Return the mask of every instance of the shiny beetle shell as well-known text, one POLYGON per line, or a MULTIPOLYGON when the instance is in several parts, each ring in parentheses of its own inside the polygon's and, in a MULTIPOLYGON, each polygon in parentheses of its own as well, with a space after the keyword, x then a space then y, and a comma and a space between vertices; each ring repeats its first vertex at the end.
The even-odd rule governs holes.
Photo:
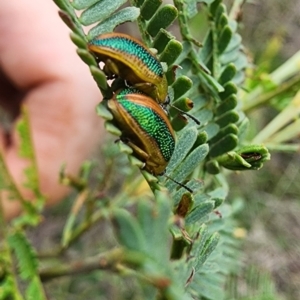
POLYGON ((119 33, 105 33, 107 34, 102 34, 89 41, 88 46, 89 50, 101 61, 105 62, 105 66, 104 70, 108 76, 117 75, 148 95, 155 99, 158 103, 163 104, 168 101, 167 95, 168 91, 168 87, 167 80, 162 67, 157 58, 138 40, 128 35, 119 33))
POLYGON ((142 94, 138 94, 136 89, 127 88, 116 93, 112 99, 108 100, 108 107, 113 115, 115 123, 122 132, 121 140, 128 144, 133 150, 134 155, 139 159, 145 163, 145 169, 150 173, 154 175, 162 175, 173 153, 175 145, 175 136, 171 124, 162 108, 154 100, 147 96, 142 94))

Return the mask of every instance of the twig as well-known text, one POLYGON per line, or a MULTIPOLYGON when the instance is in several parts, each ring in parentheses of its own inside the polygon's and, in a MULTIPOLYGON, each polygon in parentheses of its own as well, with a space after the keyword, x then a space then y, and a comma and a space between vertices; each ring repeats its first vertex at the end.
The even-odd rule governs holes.
POLYGON ((128 251, 124 252, 122 248, 117 248, 106 252, 94 257, 90 257, 84 260, 73 261, 73 262, 66 264, 61 264, 55 267, 42 269, 39 272, 40 277, 43 282, 59 277, 80 274, 88 273, 92 271, 99 270, 108 270, 112 272, 120 273, 124 269, 125 265, 121 267, 122 264, 135 265, 141 265, 144 259, 144 256, 142 256, 138 253, 132 253, 128 251))
POLYGON ((255 98, 251 97, 246 97, 245 101, 243 103, 243 110, 244 112, 248 112, 253 109, 258 107, 264 104, 264 105, 269 101, 278 96, 288 91, 295 86, 297 87, 299 85, 300 81, 300 74, 297 74, 297 75, 285 82, 277 86, 274 90, 264 93, 263 93, 256 97, 255 98))

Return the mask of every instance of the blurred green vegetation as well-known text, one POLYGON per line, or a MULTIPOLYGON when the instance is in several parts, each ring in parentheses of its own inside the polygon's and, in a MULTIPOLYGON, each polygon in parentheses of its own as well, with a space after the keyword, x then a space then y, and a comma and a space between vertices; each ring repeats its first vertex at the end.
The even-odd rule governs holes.
MULTIPOLYGON (((299 155, 298 151, 285 152, 273 151, 271 161, 265 164, 261 170, 249 172, 230 172, 229 179, 230 193, 226 201, 243 205, 236 217, 240 231, 235 233, 244 237, 241 256, 235 259, 242 262, 241 272, 228 278, 226 299, 237 300, 296 300, 300 299, 300 189, 299 155)), ((250 77, 254 72, 256 77, 246 83, 245 88, 265 82, 267 90, 268 81, 267 74, 273 71, 300 49, 299 29, 300 5, 297 0, 282 1, 276 0, 250 1, 243 6, 244 13, 240 15, 240 32, 246 46, 245 50, 254 67, 248 71, 250 77)), ((84 299, 96 294, 98 299, 142 299, 138 280, 132 277, 121 278, 112 272, 100 272, 90 272, 86 274, 75 274, 45 282, 46 290, 51 299, 84 299)), ((94 187, 100 182, 105 182, 108 176, 113 185, 108 192, 109 197, 116 195, 122 185, 122 180, 128 176, 133 179, 139 170, 131 174, 131 168, 124 153, 120 153, 112 138, 107 137, 109 147, 100 150, 92 161, 93 166, 89 186, 94 187), (100 151, 105 160, 105 166, 99 163, 100 151), (110 171, 102 174, 103 169, 110 171)), ((50 249, 63 239, 62 229, 71 206, 79 199, 73 194, 65 201, 45 213, 45 222, 37 228, 29 230, 30 238, 41 254, 50 258, 56 253, 46 253, 44 249, 50 249), (38 242, 43 238, 43 246, 38 242)), ((61 257, 63 264, 84 257, 88 257, 112 248, 116 243, 109 220, 104 218, 78 239, 74 241, 72 248, 61 257)), ((294 91, 289 96, 273 98, 268 104, 250 111, 248 115, 251 126, 248 139, 252 140, 268 122, 274 118, 285 105, 282 101, 289 102, 294 95, 294 91)), ((206 27, 200 25, 202 18, 201 13, 190 22, 193 36, 201 41, 206 33, 206 27)), ((130 190, 138 201, 139 195, 148 191, 148 186, 142 181, 134 182, 138 187, 135 191, 130 190)), ((108 201, 99 194, 99 206, 102 201, 108 201)), ((299 143, 299 137, 295 137, 292 142, 299 143)), ((61 263, 53 259, 53 265, 61 263)))
MULTIPOLYGON (((282 153, 274 151, 270 162, 257 172, 249 173, 232 174, 230 178, 231 188, 229 202, 239 196, 244 200, 244 208, 238 216, 241 226, 247 228, 247 237, 243 249, 243 271, 239 277, 231 280, 236 286, 235 292, 231 295, 230 299, 245 299, 296 300, 300 298, 300 184, 299 152, 291 153, 282 153)), ((240 32, 252 58, 254 70, 260 69, 261 75, 274 70, 300 49, 299 27, 300 11, 300 3, 296 0, 282 1, 270 0, 268 1, 250 1, 244 5, 240 32)), ((251 132, 257 132, 275 116, 283 103, 281 98, 281 102, 272 101, 277 105, 268 105, 249 114, 250 123, 253 127, 251 132)), ((292 141, 299 144, 299 135, 292 141)), ((300 88, 299 83, 296 89, 300 88)))
MULTIPOLYGON (((244 207, 237 216, 240 227, 246 229, 246 238, 243 245, 242 258, 242 272, 237 276, 233 276, 228 279, 228 299, 245 300, 300 300, 300 191, 299 152, 292 153, 272 152, 272 160, 257 172, 233 173, 229 176, 231 190, 227 201, 231 202, 241 198, 244 207)), ((274 70, 300 49, 299 27, 300 11, 300 3, 296 0, 282 1, 276 0, 266 1, 248 1, 243 7, 243 11, 240 16, 240 30, 248 57, 252 62, 258 82, 268 73, 274 70)), ((125 282, 129 286, 124 293, 116 292, 115 286, 122 287, 117 276, 111 276, 108 281, 103 278, 104 274, 98 272, 92 274, 75 276, 71 278, 57 279, 48 283, 47 289, 52 291, 53 295, 56 299, 62 299, 68 289, 70 299, 83 299, 85 295, 98 294, 109 295, 109 299, 116 299, 122 293, 122 299, 139 299, 136 282, 130 279, 125 282), (60 289, 55 288, 59 279, 60 289), (93 282, 102 284, 89 285, 93 282), (92 286, 97 290, 91 292, 92 286)), ((80 247, 81 253, 90 252, 90 242, 95 250, 101 248, 101 244, 112 244, 109 226, 105 222, 101 222, 84 237, 85 242, 78 243, 75 247, 80 247)), ((251 124, 250 133, 253 137, 272 119, 276 116, 283 102, 273 101, 273 105, 269 104, 253 111, 248 116, 251 124)), ((47 213, 57 226, 63 221, 63 214, 68 212, 69 203, 65 202, 58 207, 54 208, 47 213)), ((191 32, 197 39, 202 40, 206 32, 206 28, 200 24, 203 20, 201 13, 191 21, 191 32)), ((56 231, 51 228, 52 235, 56 231)), ((229 5, 234 1, 228 1, 229 5)))
MULTIPOLYGON (((278 152, 274 151, 270 162, 257 172, 236 173, 229 176, 230 192, 228 201, 242 199, 244 206, 237 218, 241 227, 245 228, 247 232, 242 254, 243 267, 242 272, 238 277, 229 278, 228 287, 228 299, 247 300, 296 300, 300 299, 300 171, 300 158, 299 151, 293 152, 278 152)), ((239 31, 242 36, 248 58, 252 62, 253 72, 257 78, 257 84, 266 78, 268 73, 273 71, 300 50, 300 40, 299 36, 300 24, 300 2, 296 0, 283 1, 277 0, 268 0, 266 1, 245 1, 239 16, 239 31)), ((291 96, 273 98, 268 104, 247 114, 250 122, 249 138, 254 137, 269 121, 273 119, 299 89, 300 84, 297 84, 291 92, 291 96)), ((193 35, 201 41, 205 35, 206 29, 200 12, 190 23, 193 35)), ((299 136, 292 139, 295 144, 299 143, 299 136)), ((231 6, 235 1, 227 0, 227 4, 231 6)))
MULTIPOLYGON (((245 300, 300 300, 300 191, 299 152, 292 153, 272 152, 272 160, 266 164, 260 171, 233 173, 229 176, 230 192, 227 201, 232 202, 240 199, 243 204, 243 208, 237 216, 240 227, 246 229, 246 237, 243 244, 242 257, 242 272, 237 276, 233 276, 228 279, 227 286, 228 294, 226 299, 245 300)), ((241 15, 240 32, 243 38, 247 54, 252 63, 259 82, 264 75, 274 70, 300 49, 299 27, 300 11, 299 1, 295 0, 284 1, 274 0, 265 1, 250 1, 243 6, 243 11, 241 15)), ((92 294, 105 295, 110 299, 139 299, 137 283, 131 279, 126 280, 127 288, 125 292, 115 291, 116 286, 122 287, 117 276, 111 275, 108 282, 104 273, 97 272, 85 275, 80 275, 53 280, 45 285, 55 299, 64 299, 68 290, 68 299, 81 299, 92 294), (56 289, 58 280, 60 288, 56 289), (123 298, 118 298, 121 293, 123 298)), ((76 249, 80 249, 81 255, 91 254, 90 249, 101 250, 101 244, 112 245, 110 229, 106 222, 102 221, 84 236, 84 240, 74 244, 76 249)), ((272 102, 277 105, 266 105, 251 112, 248 116, 252 125, 249 135, 253 137, 272 119, 276 116, 282 102, 272 102)), ((63 216, 67 213, 72 197, 68 201, 64 202, 58 207, 53 208, 47 212, 47 219, 51 219, 52 227, 40 230, 50 231, 49 241, 61 238, 55 236, 55 232, 59 232, 64 220, 63 216)), ((197 39, 202 40, 206 32, 205 26, 199 26, 203 19, 200 14, 191 21, 191 32, 197 39)), ((77 253, 67 254, 76 257, 77 253)), ((230 5, 234 1, 227 1, 230 5)), ((119 155, 122 161, 123 156, 119 155)))

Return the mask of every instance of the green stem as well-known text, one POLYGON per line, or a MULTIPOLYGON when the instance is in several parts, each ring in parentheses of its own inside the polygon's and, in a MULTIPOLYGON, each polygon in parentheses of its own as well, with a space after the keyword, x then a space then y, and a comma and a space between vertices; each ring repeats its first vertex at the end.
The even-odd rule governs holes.
POLYGON ((271 136, 270 140, 269 138, 270 143, 278 144, 289 141, 298 136, 299 136, 300 126, 300 121, 299 119, 294 122, 290 124, 275 134, 271 136))
POLYGON ((209 22, 211 30, 210 28, 210 30, 212 35, 212 44, 213 42, 212 49, 212 70, 211 70, 213 78, 218 78, 219 76, 219 70, 220 68, 218 58, 219 57, 218 50, 218 37, 216 25, 214 21, 212 20, 209 22))
MULTIPOLYGON (((290 79, 291 81, 291 85, 295 84, 291 78, 294 77, 295 81, 299 80, 300 64, 300 50, 298 52, 277 69, 270 74, 270 80, 275 84, 279 86, 290 79)), ((264 91, 264 86, 261 84, 255 88, 252 92, 244 97, 242 105, 243 111, 248 111, 256 106, 261 104, 265 101, 269 100, 269 96, 261 100, 260 98, 264 91)), ((279 87, 279 93, 281 93, 281 88, 279 87)), ((288 89, 288 86, 283 88, 288 89)))
MULTIPOLYGON (((5 221, 4 213, 2 204, 3 202, 2 196, 2 192, 0 190, 0 276, 2 285, 5 281, 9 281, 12 288, 11 295, 7 297, 7 299, 11 297, 15 300, 24 300, 18 288, 18 284, 16 278, 14 275, 14 266, 12 257, 11 252, 9 246, 7 242, 7 225, 5 221)), ((1 294, 1 287, 0 289, 0 296, 1 294)))
POLYGON ((185 11, 184 2, 181 0, 173 0, 174 4, 177 9, 178 13, 178 21, 181 34, 183 38, 183 41, 186 41, 200 47, 202 46, 200 42, 194 39, 191 34, 189 28, 189 26, 187 26, 188 22, 185 11))
POLYGON ((278 144, 266 143, 265 145, 270 151, 285 152, 299 152, 300 148, 300 144, 278 144))
POLYGON ((251 92, 248 97, 247 95, 245 101, 242 102, 244 112, 248 112, 253 109, 258 107, 264 104, 265 105, 266 103, 274 98, 283 94, 295 87, 299 86, 300 80, 300 74, 297 74, 297 75, 291 78, 287 81, 279 85, 273 90, 269 92, 263 93, 263 90, 261 90, 261 94, 257 95, 255 99, 251 92))
POLYGON ((295 154, 294 157, 288 164, 285 168, 284 171, 277 182, 273 193, 279 197, 284 198, 283 196, 289 192, 294 184, 298 182, 299 174, 300 171, 298 167, 298 154, 295 154))
MULTIPOLYGON (((210 70, 200 61, 198 57, 197 52, 194 47, 195 46, 201 47, 201 43, 194 39, 191 34, 189 30, 187 15, 185 9, 184 2, 181 0, 173 0, 174 4, 178 11, 178 22, 183 41, 185 42, 190 49, 190 51, 188 55, 192 63, 200 82, 202 82, 201 88, 203 89, 203 93, 208 97, 216 96, 216 90, 212 87, 212 83, 210 78, 211 74, 210 70)), ((217 61, 214 56, 214 63, 213 72, 216 73, 217 67, 217 61)), ((221 86, 215 87, 221 91, 224 89, 221 86)))
POLYGON ((27 202, 23 197, 16 185, 13 178, 12 177, 5 162, 4 156, 0 150, 0 179, 2 182, 2 186, 4 182, 4 188, 1 189, 8 190, 13 197, 10 201, 16 200, 20 201, 24 208, 25 205, 26 207, 26 202, 27 202))
POLYGON ((190 52, 189 55, 193 64, 196 69, 198 74, 203 72, 203 71, 198 63, 198 59, 196 51, 194 49, 193 45, 198 45, 196 46, 202 45, 194 39, 191 34, 188 25, 187 27, 188 22, 187 17, 185 13, 185 9, 184 4, 182 0, 173 0, 174 4, 178 11, 178 24, 180 29, 181 37, 182 35, 182 40, 187 43, 189 48, 190 48, 190 52))
MULTIPOLYGON (((146 47, 151 47, 152 43, 151 37, 150 36, 147 31, 146 20, 145 22, 144 18, 140 15, 137 20, 138 28, 139 26, 139 31, 141 35, 143 42, 148 46, 146 47)), ((132 0, 130 2, 130 4, 139 8, 141 8, 141 5, 139 5, 138 1, 132 0)))
POLYGON ((31 128, 30 119, 27 107, 23 106, 22 109, 22 116, 24 120, 25 126, 28 127, 28 133, 29 133, 26 140, 26 144, 30 146, 32 150, 28 156, 25 156, 25 158, 29 159, 31 164, 33 168, 32 169, 35 173, 34 177, 36 181, 36 188, 33 189, 34 194, 36 198, 36 202, 35 207, 37 207, 40 212, 43 209, 46 199, 43 195, 40 190, 40 177, 38 171, 38 165, 35 151, 34 150, 34 145, 32 137, 32 133, 31 128))
POLYGON ((70 263, 64 264, 51 268, 47 268, 40 270, 39 274, 42 281, 44 282, 58 277, 89 273, 96 270, 109 270, 118 273, 125 268, 125 266, 119 269, 120 265, 125 264, 138 266, 143 263, 144 257, 136 253, 132 253, 119 248, 117 248, 101 254, 94 257, 87 258, 83 261, 74 261, 70 263))
POLYGON ((281 128, 290 122, 295 118, 297 118, 299 113, 300 113, 300 92, 298 92, 295 96, 291 103, 280 113, 261 131, 259 133, 253 140, 253 143, 261 143, 266 142, 270 139, 273 134, 277 132, 281 128))
POLYGON ((67 264, 59 264, 58 266, 51 268, 47 268, 40 270, 39 274, 43 282, 59 277, 71 275, 88 273, 95 270, 105 270, 110 269, 111 271, 115 270, 116 265, 121 261, 121 257, 124 252, 120 249, 116 249, 106 253, 97 256, 88 258, 83 261, 74 261, 67 264))
POLYGON ((59 249, 59 253, 65 252, 64 251, 68 248, 69 248, 71 244, 72 244, 84 233, 88 230, 96 223, 102 218, 106 217, 107 216, 107 212, 105 209, 101 208, 92 215, 90 219, 85 221, 78 226, 72 233, 72 235, 69 239, 67 244, 63 246, 59 249))

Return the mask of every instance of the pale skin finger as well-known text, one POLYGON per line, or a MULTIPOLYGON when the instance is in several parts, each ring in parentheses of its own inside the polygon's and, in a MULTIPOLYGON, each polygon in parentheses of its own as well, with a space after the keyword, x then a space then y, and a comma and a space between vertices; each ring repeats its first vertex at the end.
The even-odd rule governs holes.
MULTIPOLYGON (((18 103, 23 102, 26 106, 29 113, 35 150, 39 171, 40 186, 42 191, 48 198, 48 204, 56 203, 69 191, 58 183, 58 173, 62 164, 67 163, 67 172, 75 174, 82 162, 99 144, 102 133, 102 123, 95 113, 95 106, 101 99, 101 95, 88 70, 87 66, 80 61, 68 36, 70 31, 59 18, 57 13, 57 9, 51 1, 41 0, 37 2, 29 0, 21 1, 6 1, 1 5, 0 16, 0 69, 8 81, 2 79, 2 85, 0 83, 0 103, 16 110, 18 103), (3 86, 11 86, 6 82, 10 82, 12 89, 7 89, 3 86)), ((23 196, 31 198, 31 194, 21 185, 24 180, 23 170, 27 162, 20 158, 17 152, 18 144, 18 138, 14 128, 11 135, 11 143, 8 147, 4 147, 4 135, 2 130, 0 145, 9 169, 23 196)), ((3 206, 7 217, 15 216, 20 210, 19 202, 3 199, 3 206)))

